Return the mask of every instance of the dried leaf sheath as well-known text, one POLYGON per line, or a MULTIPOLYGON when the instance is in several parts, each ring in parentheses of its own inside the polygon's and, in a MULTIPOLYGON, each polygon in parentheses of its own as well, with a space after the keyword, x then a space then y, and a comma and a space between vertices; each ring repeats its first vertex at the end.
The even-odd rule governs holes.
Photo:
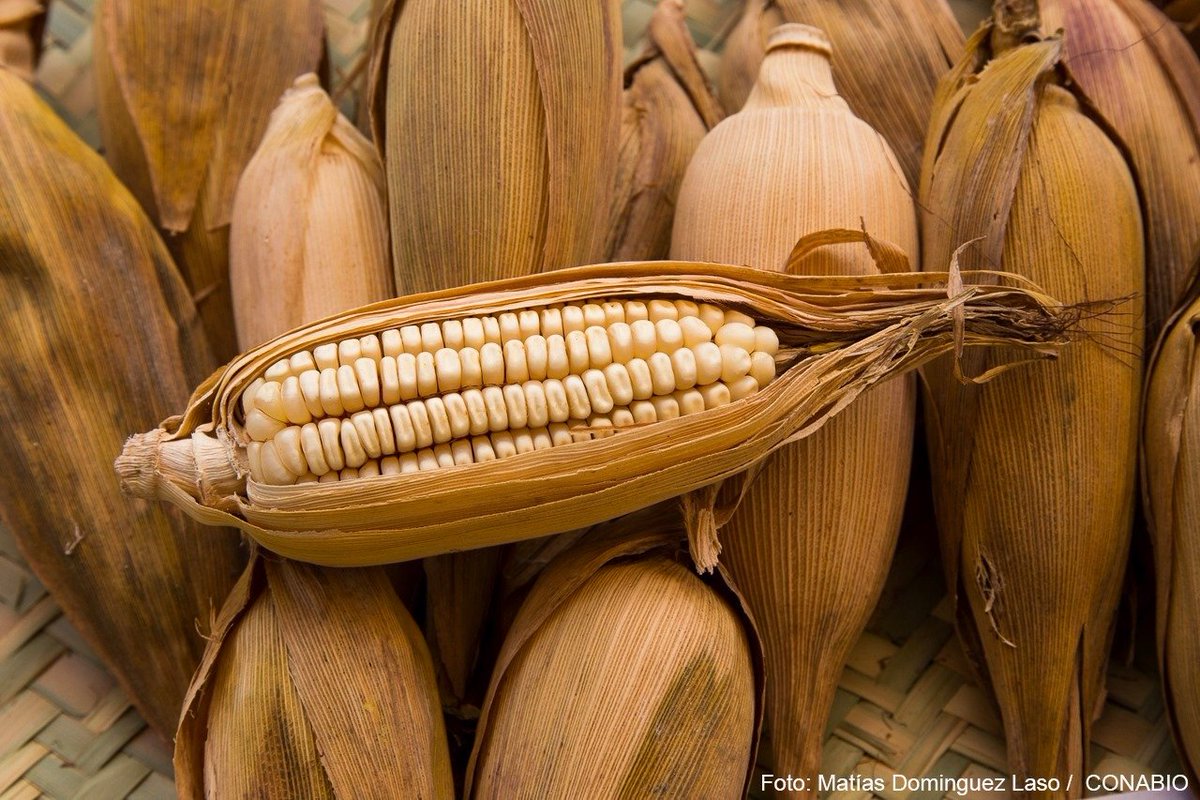
POLYGON ((122 499, 110 465, 129 428, 160 417, 187 397, 188 388, 215 367, 185 287, 151 223, 104 163, 11 71, 0 69, 0 274, 0 386, 6 402, 0 403, 0 423, 8 433, 0 447, 7 466, 0 478, 0 516, 36 572, 154 728, 167 737, 174 728, 184 691, 204 645, 197 629, 233 584, 244 557, 235 532, 201 530, 192 521, 168 509, 122 499))
POLYGON ((1066 309, 1028 288, 971 287, 947 299, 942 276, 917 274, 831 279, 768 274, 737 267, 687 262, 648 262, 595 266, 394 300, 330 318, 279 338, 242 356, 199 389, 182 417, 169 420, 168 427, 131 439, 118 465, 125 486, 138 495, 162 497, 179 504, 204 522, 237 525, 277 552, 303 560, 340 565, 380 563, 534 537, 606 519, 739 472, 794 435, 805 433, 874 382, 954 348, 957 328, 966 344, 1002 343, 1042 350, 1060 343, 1078 320, 1080 309, 1066 309), (645 298, 665 295, 745 310, 774 325, 784 349, 796 347, 796 360, 763 391, 723 407, 503 461, 330 484, 279 486, 243 482, 246 470, 241 412, 242 394, 278 360, 323 343, 374 334, 398 326, 602 297, 645 298))

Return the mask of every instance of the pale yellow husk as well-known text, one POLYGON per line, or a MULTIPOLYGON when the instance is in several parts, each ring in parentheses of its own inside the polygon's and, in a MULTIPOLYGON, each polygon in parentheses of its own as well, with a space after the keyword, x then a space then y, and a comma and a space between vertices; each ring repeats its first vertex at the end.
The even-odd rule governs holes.
POLYGON ((263 140, 240 180, 234 203, 230 237, 230 270, 239 345, 243 350, 266 341, 298 325, 394 295, 389 252, 382 164, 369 142, 337 110, 312 73, 299 78, 283 96, 270 121, 263 140))
MULTIPOLYGON (((961 386, 948 359, 925 367, 930 455, 944 557, 961 637, 1000 707, 1007 739, 1009 764, 1015 776, 1061 777, 1063 794, 1080 794, 1091 725, 1103 696, 1105 666, 1130 536, 1142 363, 1144 248, 1138 199, 1133 177, 1119 149, 1061 82, 1062 39, 1036 36, 1036 21, 1013 16, 1002 26, 984 25, 967 44, 967 56, 939 88, 922 171, 922 247, 925 267, 935 267, 962 243, 985 237, 963 255, 967 264, 1019 273, 1071 301, 1129 297, 1120 317, 1085 322, 1090 338, 1053 363, 1040 364, 981 386, 961 386)), ((970 353, 963 366, 976 371, 987 369, 998 353, 970 353)))
POLYGON ((683 534, 677 513, 658 509, 589 532, 586 538, 549 564, 525 601, 501 650, 483 709, 466 781, 468 794, 476 798, 621 797, 737 798, 744 794, 753 764, 761 704, 758 639, 737 597, 719 577, 702 581, 680 557, 683 534))
POLYGON ((454 786, 432 662, 422 635, 382 570, 330 570, 259 556, 256 551, 248 568, 225 603, 189 692, 176 737, 175 778, 180 799, 209 798, 405 798, 453 799, 454 786))
POLYGON ((751 92, 770 32, 781 23, 808 24, 823 30, 832 43, 834 80, 853 113, 883 135, 894 152, 911 187, 917 185, 923 143, 936 84, 962 54, 963 34, 944 0, 747 0, 743 15, 730 36, 723 55, 718 78, 718 96, 729 114, 739 109, 751 92))
MULTIPOLYGON (((200 387, 182 416, 172 418, 157 430, 131 438, 117 465, 127 489, 138 495, 170 500, 209 524, 234 524, 282 555, 329 565, 376 564, 532 538, 599 522, 738 473, 794 436, 805 435, 875 382, 966 344, 1009 344, 1044 352, 1063 342, 1081 314, 1027 287, 963 287, 961 276, 916 273, 848 278, 804 278, 725 265, 693 262, 634 262, 591 266, 386 301, 305 326, 246 353, 200 387), (270 486, 246 480, 245 434, 240 421, 242 393, 276 361, 321 343, 373 334, 395 326, 601 297, 627 299, 667 295, 742 310, 773 327, 790 356, 767 388, 745 399, 699 413, 502 460, 341 483, 270 486)), ((802 260, 813 244, 805 240, 796 255, 802 260)))
POLYGON ((278 100, 297 76, 316 70, 321 56, 323 27, 319 0, 271 0, 255 3, 209 0, 100 0, 96 9, 94 56, 98 116, 105 155, 117 174, 163 231, 190 288, 216 356, 225 360, 237 353, 229 280, 228 229, 238 179, 256 149, 278 100))
POLYGON ((1200 122, 1200 62, 1179 31, 1164 16, 1142 0, 1043 0, 1040 5, 1046 30, 1065 29, 1065 60, 1071 75, 1126 148, 1140 191, 1147 243, 1146 320, 1148 341, 1154 341, 1161 327, 1177 303, 1191 267, 1200 254, 1200 122))
POLYGON ((0 68, 8 68, 27 81, 32 81, 41 47, 40 39, 45 20, 45 6, 41 0, 0 0, 0 68))
POLYGON ((1153 538, 1156 562, 1158 651, 1168 711, 1183 760, 1194 776, 1200 767, 1200 647, 1195 633, 1200 622, 1200 346, 1200 283, 1195 283, 1186 302, 1170 322, 1158 347, 1147 384, 1142 459, 1146 514, 1153 538))
MULTIPOLYGON (((812 776, 819 771, 825 727, 843 665, 881 591, 896 541, 907 488, 914 425, 915 383, 908 375, 875 388, 809 438, 783 448, 765 461, 740 498, 740 504, 721 528, 721 557, 760 624, 768 678, 766 723, 773 773, 812 776)), ((830 72, 828 40, 814 27, 787 24, 773 32, 756 83, 742 111, 729 117, 704 140, 687 173, 675 222, 672 257, 738 262, 769 270, 785 269, 793 243, 801 236, 831 227, 861 227, 874 237, 892 242, 911 264, 917 265, 916 211, 898 163, 882 137, 854 115, 839 96, 830 72)), ((879 272, 866 247, 846 243, 820 251, 796 266, 796 271, 822 275, 867 275, 879 272)))
POLYGON ((4 254, 0 277, 0 424, 6 432, 0 450, 7 466, 0 477, 0 517, 39 577, 153 727, 167 737, 174 728, 187 683, 199 659, 210 609, 228 593, 245 558, 236 532, 207 530, 170 509, 122 498, 110 464, 130 426, 141 426, 185 402, 189 387, 215 367, 185 287, 151 223, 101 159, 62 122, 15 73, 0 68, 0 249, 4 254))

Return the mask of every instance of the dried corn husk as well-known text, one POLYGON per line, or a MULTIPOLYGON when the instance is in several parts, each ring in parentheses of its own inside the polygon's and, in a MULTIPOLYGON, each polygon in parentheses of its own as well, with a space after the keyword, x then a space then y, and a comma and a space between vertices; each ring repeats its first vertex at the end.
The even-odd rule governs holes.
POLYGON ((1156 4, 1161 7, 1165 14, 1177 25, 1179 29, 1187 38, 1195 50, 1200 51, 1200 0, 1155 0, 1156 4))
POLYGON ((41 41, 45 20, 45 7, 42 0, 0 0, 0 67, 10 68, 25 80, 32 81, 41 49, 41 41))
POLYGON ((489 689, 467 775, 467 794, 476 798, 609 797, 742 797, 749 782, 761 712, 761 653, 751 620, 722 576, 704 582, 680 556, 683 535, 678 513, 660 507, 590 532, 585 540, 553 561, 534 586, 503 645, 489 689))
POLYGON ((243 174, 234 203, 234 220, 231 226, 230 269, 239 344, 245 350, 303 323, 393 296, 382 166, 371 144, 343 117, 319 85, 315 73, 298 78, 274 112, 262 142, 243 174))
POLYGON ((916 187, 921 163, 921 151, 936 85, 962 53, 963 34, 944 0, 747 0, 743 15, 727 41, 718 78, 718 95, 728 114, 739 110, 749 95, 763 57, 770 32, 781 23, 802 23, 822 29, 832 44, 834 82, 853 113, 882 134, 894 152, 910 185, 916 187))
POLYGON ((297 76, 315 70, 321 57, 323 28, 319 0, 272 0, 250 4, 228 0, 100 0, 96 10, 94 55, 100 129, 107 160, 163 231, 189 285, 214 352, 222 361, 237 353, 229 280, 228 230, 238 179, 257 147, 281 94, 297 76))
POLYGON ((40 578, 158 732, 171 735, 186 687, 204 646, 196 626, 231 587, 244 559, 236 536, 227 531, 203 531, 182 515, 151 503, 123 501, 110 464, 128 429, 159 417, 186 399, 188 388, 215 366, 185 288, 149 220, 101 160, 14 73, 0 68, 0 249, 4 253, 0 279, 0 381, 6 401, 0 405, 0 423, 7 433, 0 448, 7 466, 0 481, 0 516, 40 578))
MULTIPOLYGON (((537 537, 611 518, 740 472, 794 436, 804 436, 874 382, 965 344, 1004 344, 1043 352, 1063 342, 1081 314, 1027 288, 962 287, 961 276, 917 273, 849 278, 803 278, 724 265, 692 262, 637 262, 594 266, 397 299, 328 318, 278 338, 239 357, 198 389, 183 415, 129 441, 117 467, 129 492, 175 502, 204 522, 239 526, 269 548, 285 556, 332 565, 368 565, 537 537), (371 335, 399 326, 597 298, 633 299, 665 296, 747 312, 774 327, 781 343, 782 373, 763 390, 718 408, 499 461, 363 480, 275 487, 247 479, 246 433, 242 419, 243 393, 280 360, 323 343, 371 335)), ((794 256, 803 260, 812 244, 803 240, 794 256)), ((821 232, 813 239, 827 241, 838 233, 821 232)))
POLYGON ((190 688, 176 738, 175 771, 179 798, 454 798, 454 787, 432 663, 422 635, 382 570, 319 569, 289 561, 260 557, 256 550, 249 567, 222 608, 212 638, 190 688))
MULTIPOLYGON (((960 244, 981 237, 983 243, 968 251, 971 264, 1017 272, 1074 301, 1129 296, 1128 313, 1106 323, 1088 322, 1089 339, 1053 364, 1042 364, 983 386, 960 386, 947 359, 926 367, 931 466, 945 563, 956 606, 960 635, 997 699, 1004 722, 1011 768, 1018 777, 1074 777, 1072 794, 1079 794, 1090 727, 1103 695, 1103 675, 1130 536, 1141 365, 1144 252, 1136 186, 1120 150, 1059 78, 1062 39, 1038 37, 1036 17, 1022 16, 1017 8, 996 24, 988 22, 968 41, 966 57, 939 88, 922 177, 922 246, 925 265, 936 265, 960 244)), ((969 369, 984 369, 995 359, 992 353, 967 354, 969 369)))
POLYGON ((662 259, 668 257, 675 200, 688 163, 705 133, 724 117, 696 58, 695 46, 687 29, 683 0, 661 0, 649 23, 646 45, 637 59, 626 69, 620 143, 610 208, 605 260, 614 261, 662 259))
MULTIPOLYGON (((909 375, 877 386, 808 439, 787 446, 765 460, 721 530, 722 559, 761 626, 768 677, 766 721, 773 773, 812 776, 819 772, 825 728, 846 657, 863 630, 884 583, 894 549, 906 497, 914 424, 915 384, 909 375)), ((681 191, 672 244, 672 257, 743 263, 768 270, 783 270, 794 242, 803 235, 829 228, 861 226, 875 238, 891 242, 912 265, 917 263, 916 211, 898 163, 882 137, 850 112, 831 79, 829 40, 816 28, 785 23, 772 33, 755 87, 743 108, 710 133, 695 155, 681 191)), ((880 272, 866 248, 849 244, 821 250, 793 267, 794 271, 825 275, 868 275, 880 272)), ((796 796, 815 796, 815 780, 810 791, 795 791, 796 796)))
POLYGON ((1041 0, 1045 30, 1065 29, 1065 60, 1073 78, 1126 147, 1140 191, 1147 243, 1146 339, 1153 342, 1164 321, 1176 305, 1192 264, 1200 255, 1200 141, 1200 63, 1180 33, 1161 14, 1142 0, 1041 0))
POLYGON ((1200 773, 1200 650, 1195 633, 1200 622, 1200 451, 1200 364, 1197 334, 1200 329, 1200 281, 1195 281, 1184 303, 1168 325, 1156 352, 1147 385, 1142 460, 1146 513, 1154 543, 1158 589, 1157 628, 1159 658, 1169 715, 1183 760, 1193 775, 1200 773))

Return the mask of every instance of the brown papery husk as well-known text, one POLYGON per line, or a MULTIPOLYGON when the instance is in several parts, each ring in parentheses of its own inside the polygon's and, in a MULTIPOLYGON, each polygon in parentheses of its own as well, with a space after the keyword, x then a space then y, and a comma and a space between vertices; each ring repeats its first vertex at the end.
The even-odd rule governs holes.
POLYGON ((761 650, 751 617, 721 570, 707 581, 696 576, 686 554, 685 536, 677 509, 665 504, 591 530, 578 544, 553 560, 535 583, 504 643, 492 677, 466 779, 468 795, 475 798, 608 797, 742 797, 749 785, 761 719, 762 677, 761 650))
MULTIPOLYGON (((882 589, 894 549, 906 497, 914 427, 915 383, 910 375, 874 388, 809 438, 780 449, 761 464, 756 475, 717 501, 737 506, 720 529, 721 556, 759 623, 766 653, 768 742, 773 773, 808 777, 811 790, 796 790, 788 796, 815 796, 826 724, 846 657, 858 639, 882 589)), ((672 246, 672 257, 716 260, 775 270, 787 268, 790 249, 800 236, 833 227, 858 228, 895 245, 908 263, 919 264, 916 213, 909 188, 886 141, 850 111, 838 94, 830 72, 828 40, 815 28, 788 24, 775 29, 749 101, 708 136, 692 161, 681 193, 672 246)), ((792 267, 793 271, 822 275, 868 275, 880 272, 866 246, 843 244, 821 250, 792 267)))
POLYGON ((1178 312, 1170 319, 1152 362, 1147 383, 1141 461, 1146 514, 1154 545, 1157 588, 1157 644, 1167 709, 1181 757, 1193 776, 1200 775, 1200 645, 1195 634, 1200 621, 1200 345, 1200 280, 1194 280, 1178 312))
POLYGON ((45 4, 40 0, 0 0, 0 68, 9 68, 27 81, 32 82, 42 48, 42 35, 45 25, 46 13, 45 4))
POLYGON ((299 77, 280 101, 261 143, 239 183, 231 226, 230 271, 239 344, 245 350, 297 326, 347 309, 393 297, 382 164, 370 143, 342 116, 317 81, 315 73, 299 77))
POLYGON ((1194 50, 1200 52, 1200 0, 1155 0, 1156 3, 1171 20, 1176 24, 1180 31, 1184 34, 1194 50))
POLYGON ((665 259, 670 251, 671 228, 678 191, 689 162, 705 133, 724 117, 696 57, 696 49, 688 29, 682 0, 661 0, 649 23, 646 43, 640 56, 626 69, 621 122, 621 136, 609 213, 608 232, 604 261, 665 259))
POLYGON ((834 82, 853 113, 882 135, 895 153, 910 186, 917 186, 921 162, 921 153, 936 85, 962 54, 963 34, 945 0, 747 0, 743 14, 727 41, 718 76, 718 95, 728 114, 739 110, 751 92, 772 29, 783 23, 801 23, 822 29, 832 44, 834 82))
MULTIPOLYGON (((922 177, 922 246, 925 266, 935 266, 964 242, 984 238, 964 256, 971 264, 1017 272, 1073 302, 1119 295, 1132 298, 1121 317, 1085 323, 1089 338, 1053 364, 1041 364, 982 386, 961 386, 949 359, 925 367, 931 466, 943 554, 961 638, 1001 709, 1011 770, 1017 777, 1061 778, 1060 792, 1031 792, 1038 796, 1080 795, 1090 729, 1103 697, 1104 672, 1130 537, 1142 362, 1144 250, 1136 185, 1119 148, 1062 82, 1062 39, 1036 35, 1036 20, 1006 19, 1003 29, 986 22, 967 44, 967 55, 939 88, 922 177), (993 55, 988 38, 1012 44, 993 55)), ((964 363, 971 371, 985 369, 1002 354, 977 352, 964 363)))
MULTIPOLYGON (((282 555, 328 565, 357 566, 390 562, 532 538, 593 524, 739 473, 793 437, 803 437, 874 383, 959 347, 1004 344, 1043 354, 1066 342, 1082 315, 1102 312, 1109 304, 1066 308, 1029 286, 963 286, 963 275, 916 273, 855 277, 803 277, 702 262, 634 262, 591 266, 396 299, 331 317, 298 329, 245 353, 199 387, 182 416, 167 419, 161 428, 131 438, 116 465, 129 492, 170 500, 208 524, 234 524, 282 555), (797 357, 766 388, 747 398, 710 410, 507 459, 336 484, 269 486, 246 480, 240 412, 241 394, 277 360, 322 343, 377 333, 396 326, 597 298, 642 299, 674 297, 740 310, 774 328, 785 348, 794 348, 797 357)), ((805 238, 794 254, 801 258, 814 244, 861 233, 832 231, 805 238)), ((715 560, 701 555, 698 563, 710 569, 715 560)))
POLYGON ((1065 29, 1065 60, 1071 76, 1119 138, 1127 150, 1140 190, 1147 243, 1146 340, 1153 342, 1166 319, 1175 308, 1193 263, 1200 255, 1200 101, 1200 62, 1178 29, 1148 3, 1131 0, 1041 0, 1043 30, 1065 29))
POLYGON ((167 738, 174 729, 186 686, 204 648, 200 628, 231 587, 244 560, 238 536, 230 531, 200 532, 199 526, 172 509, 122 498, 110 465, 129 428, 160 417, 187 398, 188 388, 215 366, 185 287, 151 223, 101 159, 64 124, 14 72, 0 69, 0 253, 0 341, 4 341, 0 381, 6 401, 0 405, 0 423, 7 433, 0 448, 7 466, 0 481, 0 516, 39 577, 153 727, 167 738))
POLYGON ((101 138, 109 164, 162 229, 188 283, 215 354, 223 361, 238 353, 229 280, 228 228, 238 179, 258 145, 281 94, 297 76, 315 70, 321 57, 323 24, 318 0, 271 0, 255 3, 189 0, 100 0, 96 10, 94 57, 101 138))
POLYGON ((432 663, 420 631, 382 569, 344 570, 322 568, 261 556, 256 547, 250 564, 221 610, 203 660, 190 687, 177 734, 174 764, 179 798, 296 798, 454 798, 454 787, 432 663))

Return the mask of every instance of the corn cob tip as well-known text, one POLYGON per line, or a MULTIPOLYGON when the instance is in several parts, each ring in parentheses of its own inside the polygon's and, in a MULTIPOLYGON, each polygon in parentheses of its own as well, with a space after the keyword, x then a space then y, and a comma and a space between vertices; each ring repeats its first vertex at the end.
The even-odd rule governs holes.
POLYGON ((123 492, 144 499, 176 500, 181 492, 201 502, 213 503, 238 491, 244 481, 230 461, 225 445, 209 435, 197 434, 188 439, 173 439, 168 431, 159 428, 130 436, 114 464, 123 492))

